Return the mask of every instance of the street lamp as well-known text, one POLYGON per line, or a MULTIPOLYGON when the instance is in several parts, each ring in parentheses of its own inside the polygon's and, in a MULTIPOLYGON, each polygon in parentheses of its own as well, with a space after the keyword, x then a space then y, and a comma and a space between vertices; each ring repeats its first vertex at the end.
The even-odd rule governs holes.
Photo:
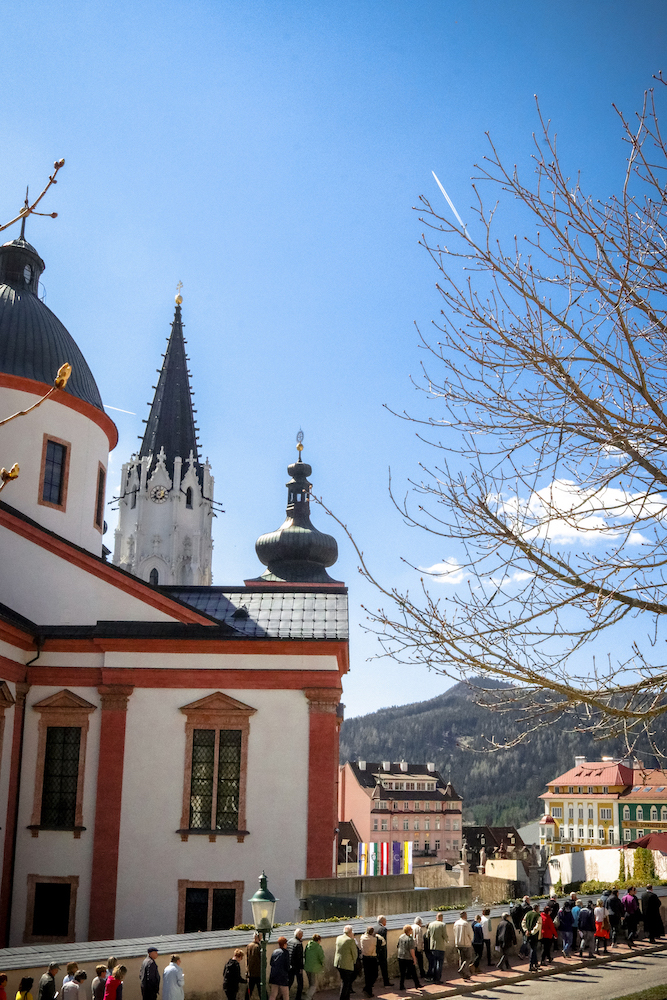
POLYGON ((250 900, 255 928, 262 938, 261 945, 261 1000, 267 1000, 266 975, 266 940, 270 936, 273 926, 276 904, 276 899, 267 887, 267 878, 264 871, 259 878, 259 888, 250 900))

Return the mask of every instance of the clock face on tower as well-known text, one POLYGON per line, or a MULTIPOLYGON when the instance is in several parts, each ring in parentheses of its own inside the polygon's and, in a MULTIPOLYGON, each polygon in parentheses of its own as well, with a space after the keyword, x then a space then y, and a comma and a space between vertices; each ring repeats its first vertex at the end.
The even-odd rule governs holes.
POLYGON ((167 489, 163 486, 158 486, 153 487, 150 492, 150 496, 151 500, 157 503, 161 503, 165 502, 168 498, 168 493, 167 489))

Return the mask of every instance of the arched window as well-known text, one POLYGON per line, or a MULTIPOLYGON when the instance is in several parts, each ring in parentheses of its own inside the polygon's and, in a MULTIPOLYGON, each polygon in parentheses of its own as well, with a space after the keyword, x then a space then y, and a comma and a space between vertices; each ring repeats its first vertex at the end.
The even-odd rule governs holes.
POLYGON ((626 805, 623 810, 623 819, 626 820, 630 820, 630 806, 626 805))
POLYGON ((651 813, 650 818, 653 822, 658 820, 658 811, 657 806, 652 806, 651 809, 651 813))
POLYGON ((637 806, 636 815, 637 822, 638 821, 643 821, 644 815, 642 806, 637 806))
POLYGON ((159 582, 159 577, 158 570, 155 568, 150 571, 149 581, 152 586, 157 586, 159 582))
POLYGON ((663 806, 661 809, 661 822, 667 822, 667 806, 663 806))
POLYGON ((193 492, 191 487, 188 487, 186 491, 186 508, 192 509, 193 505, 193 492))

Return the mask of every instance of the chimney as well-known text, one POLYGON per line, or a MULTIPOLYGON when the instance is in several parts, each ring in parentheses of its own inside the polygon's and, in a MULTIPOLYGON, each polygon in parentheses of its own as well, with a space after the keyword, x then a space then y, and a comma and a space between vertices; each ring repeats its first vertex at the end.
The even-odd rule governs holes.
POLYGON ((382 761, 382 767, 385 772, 386 772, 390 771, 391 767, 391 762, 389 761, 382 761))
POLYGON ((427 770, 430 772, 434 772, 435 770, 435 763, 433 762, 428 762, 426 766, 427 766, 427 770))
POLYGON ((366 770, 366 761, 364 760, 359 760, 358 762, 358 766, 359 770, 364 771, 366 770))
POLYGON ((580 767, 585 764, 587 759, 585 755, 576 755, 574 759, 575 763, 575 768, 580 767))
POLYGON ((404 760, 400 762, 400 768, 402 772, 407 772, 408 770, 408 763, 404 760))

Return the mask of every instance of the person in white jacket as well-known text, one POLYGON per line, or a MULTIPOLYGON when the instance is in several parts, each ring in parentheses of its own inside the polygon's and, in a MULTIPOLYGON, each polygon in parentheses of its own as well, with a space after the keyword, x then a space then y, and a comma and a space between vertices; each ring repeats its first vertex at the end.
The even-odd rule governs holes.
POLYGON ((459 920, 454 923, 454 943, 458 953, 460 963, 458 972, 464 979, 470 979, 472 974, 470 968, 473 952, 472 946, 473 940, 473 931, 467 919, 467 911, 461 911, 459 920))
POLYGON ((181 967, 181 959, 179 955, 173 953, 170 963, 165 967, 163 972, 162 995, 162 1000, 184 1000, 184 973, 181 967))

